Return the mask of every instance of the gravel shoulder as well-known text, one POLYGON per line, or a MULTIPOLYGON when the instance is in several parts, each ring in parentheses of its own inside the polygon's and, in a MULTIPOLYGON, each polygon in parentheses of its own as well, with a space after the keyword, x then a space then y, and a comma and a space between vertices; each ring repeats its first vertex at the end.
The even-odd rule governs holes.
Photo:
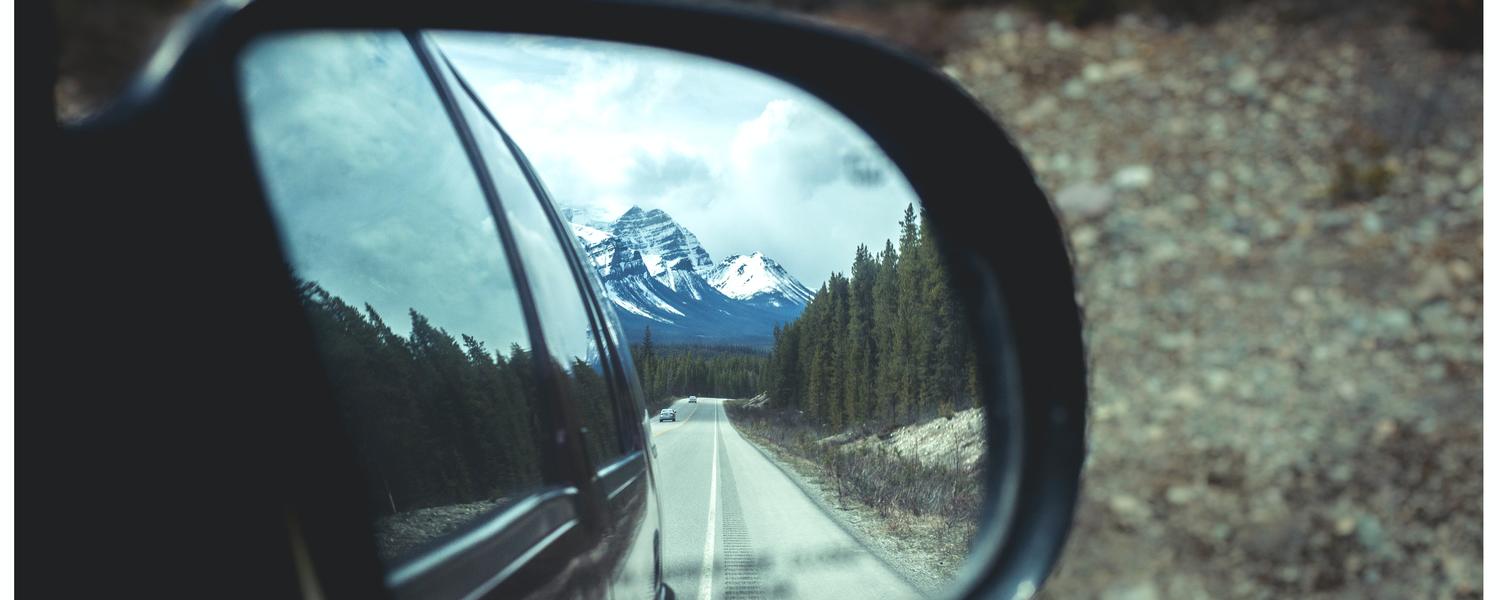
POLYGON ((823 467, 742 428, 736 428, 737 432, 776 466, 817 505, 859 542, 928 597, 939 596, 967 555, 967 548, 961 543, 956 543, 951 528, 940 519, 893 512, 882 517, 877 510, 846 496, 842 498, 823 467))

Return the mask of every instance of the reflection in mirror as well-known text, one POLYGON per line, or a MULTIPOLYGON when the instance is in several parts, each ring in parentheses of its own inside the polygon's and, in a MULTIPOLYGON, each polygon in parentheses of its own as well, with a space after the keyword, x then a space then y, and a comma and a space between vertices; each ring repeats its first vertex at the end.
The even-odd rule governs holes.
MULTIPOLYGON (((576 596, 652 597, 658 572, 680 597, 902 598, 934 595, 956 575, 978 526, 987 450, 974 343, 917 196, 901 173, 863 131, 822 101, 773 77, 721 62, 657 49, 574 39, 464 32, 290 32, 256 39, 241 55, 240 82, 253 150, 303 307, 361 469, 379 554, 396 571, 462 555, 464 540, 551 533, 542 521, 523 531, 506 529, 533 494, 570 485, 596 497, 570 509, 600 513, 595 546, 575 556, 606 577, 561 576, 576 596), (654 476, 637 477, 649 459, 654 476)), ((528 573, 563 572, 570 559, 557 563, 528 573)))
POLYGON ((776 78, 718 61, 652 48, 574 39, 467 32, 432 33, 447 60, 529 159, 601 284, 632 348, 657 445, 665 576, 679 595, 755 593, 780 597, 897 597, 930 595, 954 577, 978 525, 985 457, 984 418, 972 342, 918 199, 899 171, 862 130, 820 100, 776 78))
POLYGON ((517 290, 483 194, 460 141, 409 43, 399 32, 360 34, 305 33, 261 39, 247 50, 242 63, 242 79, 252 141, 300 295, 343 418, 369 482, 367 504, 375 522, 377 548, 385 561, 396 563, 542 486, 540 410, 527 330, 517 290))

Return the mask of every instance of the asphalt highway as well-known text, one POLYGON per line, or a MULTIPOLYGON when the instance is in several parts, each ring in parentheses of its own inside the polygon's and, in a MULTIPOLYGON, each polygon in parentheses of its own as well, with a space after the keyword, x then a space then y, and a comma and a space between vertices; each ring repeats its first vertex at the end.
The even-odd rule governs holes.
POLYGON ((915 598, 920 594, 886 564, 862 546, 731 425, 724 412, 721 399, 699 398, 696 404, 681 399, 672 407, 678 410, 678 422, 652 422, 651 436, 657 448, 658 486, 662 507, 663 573, 679 599, 740 598, 915 598))

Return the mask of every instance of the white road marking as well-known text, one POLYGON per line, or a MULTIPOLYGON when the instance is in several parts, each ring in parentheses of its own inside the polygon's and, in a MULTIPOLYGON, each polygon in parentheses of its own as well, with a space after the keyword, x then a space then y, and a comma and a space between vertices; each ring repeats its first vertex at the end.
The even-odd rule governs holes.
POLYGON ((712 596, 713 565, 715 545, 715 523, 717 503, 717 487, 718 421, 717 410, 714 414, 713 447, 711 463, 711 476, 706 539, 699 586, 699 600, 711 600, 712 596))

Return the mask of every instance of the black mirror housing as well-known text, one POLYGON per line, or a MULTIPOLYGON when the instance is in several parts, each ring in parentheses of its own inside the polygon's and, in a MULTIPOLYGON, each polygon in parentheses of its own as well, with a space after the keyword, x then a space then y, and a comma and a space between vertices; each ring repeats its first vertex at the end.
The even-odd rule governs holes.
POLYGON ((954 593, 962 597, 1025 597, 1039 589, 1061 553, 1078 499, 1085 449, 1087 378, 1083 332, 1069 252, 1056 214, 1019 149, 982 106, 947 77, 916 59, 857 35, 762 11, 653 2, 470 3, 453 0, 423 3, 257 1, 241 7, 210 4, 173 35, 134 88, 111 109, 60 134, 45 175, 62 190, 25 208, 29 254, 47 261, 22 276, 23 343, 30 400, 19 403, 29 455, 48 457, 49 466, 25 477, 35 507, 43 494, 58 517, 22 525, 23 539, 32 549, 33 583, 83 567, 102 571, 89 585, 201 592, 241 586, 252 596, 306 595, 313 587, 330 596, 371 597, 387 594, 369 549, 312 543, 310 553, 286 539, 354 540, 367 522, 343 503, 360 484, 348 476, 351 457, 332 407, 315 398, 326 389, 295 301, 284 293, 287 270, 251 156, 233 67, 240 48, 261 34, 296 29, 459 29, 576 37, 667 48, 735 63, 783 79, 819 97, 864 128, 906 176, 927 209, 978 335, 989 414, 990 463, 983 522, 954 593), (67 359, 81 338, 115 347, 102 371, 81 378, 67 359), (154 556, 130 551, 135 540, 150 537, 166 545, 154 556), (102 566, 76 556, 79 543, 94 546, 102 566), (198 330, 225 313, 239 316, 217 331, 198 330), (89 418, 81 422, 74 403, 87 401, 89 418))

